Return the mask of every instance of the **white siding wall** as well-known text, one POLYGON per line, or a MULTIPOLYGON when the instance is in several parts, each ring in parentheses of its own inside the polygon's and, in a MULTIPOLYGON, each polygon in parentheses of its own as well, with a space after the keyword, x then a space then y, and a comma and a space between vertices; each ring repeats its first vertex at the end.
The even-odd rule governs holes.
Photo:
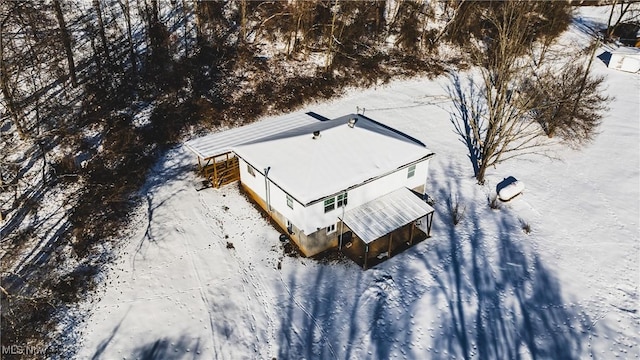
MULTIPOLYGON (((429 165, 429 159, 416 164, 415 176, 407 178, 408 169, 404 168, 386 176, 348 191, 348 203, 344 210, 345 212, 349 210, 393 191, 401 187, 414 188, 425 185, 427 177, 429 165)), ((306 208, 306 213, 302 220, 306 220, 306 222, 298 224, 294 223, 307 234, 313 233, 319 228, 323 228, 336 223, 343 212, 343 208, 336 208, 328 213, 324 213, 324 201, 321 201, 306 208)))
MULTIPOLYGON (((307 235, 311 234, 318 230, 338 222, 338 217, 342 216, 343 208, 337 207, 328 213, 324 214, 324 200, 305 208, 295 200, 293 209, 288 207, 286 201, 286 194, 273 183, 269 184, 270 202, 272 208, 287 218, 307 235)), ((347 211, 402 187, 415 188, 426 184, 429 165, 429 159, 416 164, 415 176, 407 179, 408 168, 404 168, 371 182, 348 191, 348 203, 343 211, 347 211)), ((259 196, 266 201, 264 176, 255 170, 255 177, 249 174, 247 170, 247 164, 244 160, 239 159, 240 174, 241 182, 252 190, 259 196)))
MULTIPOLYGON (((293 200, 293 210, 287 205, 285 193, 270 181, 268 185, 269 191, 269 198, 271 207, 289 220, 297 227, 301 227, 300 224, 304 223, 304 215, 305 217, 304 207, 299 203, 293 200)), ((266 201, 265 190, 265 181, 264 176, 259 172, 264 172, 264 169, 256 170, 254 171, 255 177, 248 173, 247 164, 243 159, 239 159, 240 175, 241 182, 246 186, 253 190, 257 195, 266 201)))
POLYGON ((255 177, 248 173, 247 164, 243 159, 239 158, 240 181, 245 185, 255 192, 260 198, 265 199, 265 185, 264 176, 256 170, 255 172, 255 177))

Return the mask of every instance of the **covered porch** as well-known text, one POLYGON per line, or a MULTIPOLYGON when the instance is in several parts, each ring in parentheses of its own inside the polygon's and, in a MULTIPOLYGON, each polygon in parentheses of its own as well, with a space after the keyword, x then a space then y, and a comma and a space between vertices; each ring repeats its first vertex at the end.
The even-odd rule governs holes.
POLYGON ((406 188, 402 188, 346 212, 341 219, 344 227, 340 240, 340 248, 346 255, 365 269, 372 267, 422 241, 429 237, 433 219, 434 209, 410 190, 406 188))
POLYGON ((206 180, 210 182, 213 187, 218 188, 225 185, 240 180, 239 162, 237 157, 231 151, 226 153, 204 159, 198 158, 198 170, 201 176, 203 176, 206 180))
POLYGON ((315 113, 309 112, 304 114, 296 113, 291 115, 277 117, 222 131, 187 141, 184 146, 198 156, 198 173, 209 183, 216 188, 232 183, 240 179, 239 162, 234 152, 234 147, 297 128, 303 126, 316 123, 327 119, 315 113))

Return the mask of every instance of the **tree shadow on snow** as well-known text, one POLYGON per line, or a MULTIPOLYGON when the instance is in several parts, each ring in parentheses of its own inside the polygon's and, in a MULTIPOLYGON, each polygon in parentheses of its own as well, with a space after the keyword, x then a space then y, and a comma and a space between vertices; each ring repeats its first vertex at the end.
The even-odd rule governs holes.
POLYGON ((497 211, 490 209, 484 197, 476 192, 471 199, 458 196, 458 201, 465 206, 465 214, 457 226, 453 226, 451 211, 445 200, 456 194, 470 194, 460 188, 464 186, 482 192, 471 178, 460 178, 452 163, 443 174, 436 174, 431 178, 434 185, 430 194, 436 201, 434 207, 436 212, 432 237, 388 261, 363 272, 354 264, 324 265, 289 273, 283 281, 286 290, 279 301, 281 319, 277 335, 278 359, 303 358, 324 359, 387 358, 430 359, 513 359, 530 358, 579 359, 594 355, 587 339, 595 334, 593 323, 583 309, 567 300, 556 277, 523 232, 518 218, 506 208, 497 211), (428 326, 413 315, 426 312, 432 315, 435 322, 428 326), (425 309, 423 299, 431 299, 431 308, 425 309), (427 326, 429 333, 421 333, 427 326))
MULTIPOLYGON (((584 358, 589 350, 585 340, 593 331, 589 316, 579 307, 567 302, 563 295, 559 282, 526 240, 526 236, 515 235, 522 231, 516 219, 504 211, 477 212, 476 207, 471 201, 465 200, 471 207, 466 218, 456 227, 442 220, 446 229, 433 239, 432 248, 418 255, 437 284, 437 290, 432 293, 434 304, 445 304, 446 312, 439 315, 440 323, 434 334, 430 358, 437 359, 461 358, 500 359, 540 358, 577 359, 584 358), (499 232, 495 236, 486 234, 480 222, 497 221, 499 232), (477 214, 488 214, 481 220, 477 214)), ((446 211, 439 209, 440 218, 447 216, 446 211)), ((445 196, 446 190, 440 189, 439 197, 445 196)))
POLYGON ((155 234, 153 227, 154 224, 163 223, 162 219, 159 221, 154 219, 156 211, 182 192, 192 190, 181 187, 166 194, 161 193, 161 189, 169 183, 177 181, 185 181, 185 178, 197 175, 194 169, 195 165, 187 161, 169 161, 169 156, 181 156, 180 151, 186 151, 181 149, 172 149, 159 159, 150 172, 149 178, 139 193, 140 198, 143 198, 146 203, 147 212, 145 228, 145 232, 142 237, 138 242, 133 258, 132 265, 135 271, 135 264, 138 254, 144 258, 143 248, 146 242, 158 244, 158 238, 155 234))
POLYGON ((468 152, 468 157, 472 165, 474 175, 478 174, 480 161, 482 156, 481 147, 477 140, 477 136, 474 136, 474 124, 481 124, 480 116, 485 112, 485 108, 481 100, 481 96, 477 93, 476 86, 472 78, 469 76, 468 92, 464 90, 459 76, 455 73, 451 78, 451 83, 447 88, 448 94, 453 101, 453 108, 450 114, 450 120, 454 127, 455 133, 459 136, 459 140, 464 144, 468 152))
POLYGON ((377 266, 365 272, 355 264, 343 264, 321 265, 312 271, 304 273, 290 273, 289 278, 285 280, 286 290, 285 295, 280 303, 283 308, 281 312, 282 316, 278 333, 278 359, 358 359, 362 358, 377 359, 396 358, 403 355, 412 341, 411 318, 411 304, 425 292, 423 287, 406 285, 405 281, 411 282, 415 278, 406 278, 384 266, 377 266))
MULTIPOLYGON (((201 359, 201 342, 199 338, 195 339, 190 338, 185 335, 182 335, 176 338, 162 338, 140 345, 133 349, 131 354, 131 358, 142 360, 172 360, 201 359)), ((110 336, 99 345, 91 359, 93 360, 108 359, 102 355, 117 332, 121 324, 115 327, 110 336)))
POLYGON ((200 339, 192 340, 183 335, 176 339, 161 338, 153 342, 148 343, 138 347, 133 352, 133 358, 143 360, 172 360, 197 359, 201 358, 200 353, 200 339))

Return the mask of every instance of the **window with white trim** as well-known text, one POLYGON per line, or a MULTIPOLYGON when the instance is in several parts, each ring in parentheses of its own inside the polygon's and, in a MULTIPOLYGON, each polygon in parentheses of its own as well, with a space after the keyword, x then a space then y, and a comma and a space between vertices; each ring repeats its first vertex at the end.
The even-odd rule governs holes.
POLYGON ((336 231, 336 225, 334 224, 331 225, 326 228, 326 233, 328 234, 332 233, 336 231))
POLYGON ((342 207, 347 205, 348 195, 346 192, 342 194, 339 194, 337 197, 337 207, 342 207))
POLYGON ((333 210, 337 207, 343 207, 347 205, 348 199, 348 193, 344 192, 334 197, 328 198, 324 200, 324 205, 325 213, 327 213, 333 210))
POLYGON ((327 213, 335 209, 335 197, 330 197, 332 198, 325 199, 324 202, 324 212, 327 213))
POLYGON ((410 178, 414 176, 415 175, 416 165, 414 164, 415 165, 411 165, 408 169, 407 178, 410 178))
POLYGON ((292 210, 293 208, 293 198, 291 196, 287 194, 286 197, 287 206, 291 208, 292 210))
POLYGON ((256 177, 255 172, 252 166, 248 164, 247 165, 247 171, 251 176, 256 177))

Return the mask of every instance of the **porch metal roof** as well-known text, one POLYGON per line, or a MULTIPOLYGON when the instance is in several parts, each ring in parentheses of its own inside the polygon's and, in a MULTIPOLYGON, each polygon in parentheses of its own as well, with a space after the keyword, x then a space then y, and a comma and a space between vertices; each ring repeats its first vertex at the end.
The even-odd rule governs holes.
POLYGON ((232 150, 235 146, 252 142, 256 140, 284 132, 303 126, 326 120, 314 113, 297 113, 290 115, 277 117, 222 131, 187 141, 184 145, 201 158, 205 159, 226 153, 232 150))
POLYGON ((369 244, 375 240, 430 213, 434 212, 433 208, 417 196, 410 190, 404 187, 359 206, 346 212, 342 220, 365 244, 369 244))

